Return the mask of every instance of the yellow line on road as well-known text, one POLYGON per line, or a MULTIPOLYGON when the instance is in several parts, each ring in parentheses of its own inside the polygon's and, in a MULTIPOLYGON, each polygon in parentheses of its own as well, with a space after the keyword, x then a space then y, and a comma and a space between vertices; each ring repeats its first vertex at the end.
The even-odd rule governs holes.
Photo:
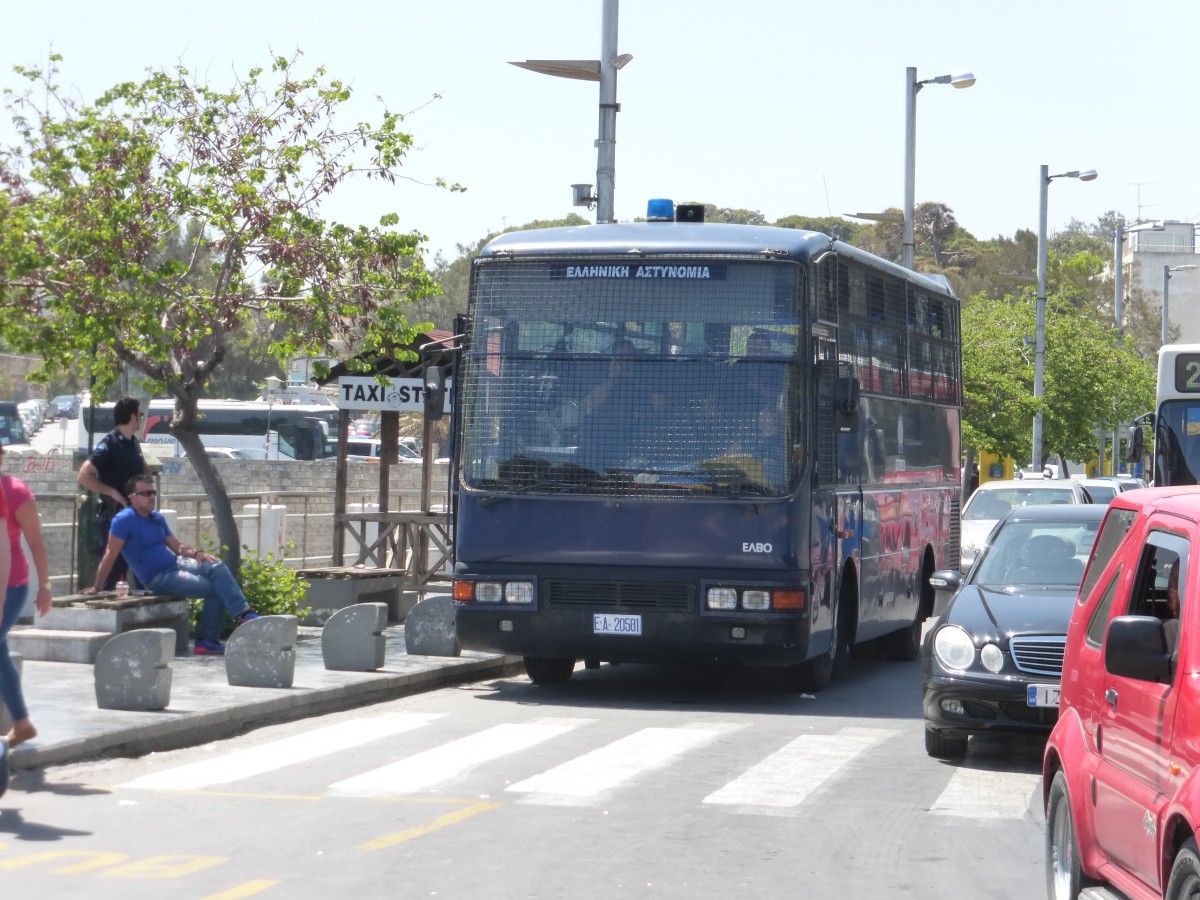
POLYGON ((250 897, 281 883, 276 880, 259 879, 246 882, 221 893, 207 895, 201 900, 237 900, 241 898, 250 897))
POLYGON ((443 815, 427 823, 377 838, 357 846, 358 850, 373 850, 384 849, 431 833, 462 821, 477 814, 497 808, 504 804, 491 802, 480 802, 460 810, 443 815))

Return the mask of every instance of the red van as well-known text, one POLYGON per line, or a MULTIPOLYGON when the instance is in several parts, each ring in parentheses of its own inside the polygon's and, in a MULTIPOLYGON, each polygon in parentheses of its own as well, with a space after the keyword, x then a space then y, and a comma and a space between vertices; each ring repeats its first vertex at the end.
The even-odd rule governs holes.
POLYGON ((1095 543, 1069 626, 1063 666, 1059 718, 1046 746, 1043 767, 1043 793, 1047 819, 1045 852, 1048 895, 1055 900, 1110 897, 1151 898, 1200 897, 1200 861, 1196 833, 1200 803, 1200 557, 1200 486, 1124 491, 1112 501, 1095 543))

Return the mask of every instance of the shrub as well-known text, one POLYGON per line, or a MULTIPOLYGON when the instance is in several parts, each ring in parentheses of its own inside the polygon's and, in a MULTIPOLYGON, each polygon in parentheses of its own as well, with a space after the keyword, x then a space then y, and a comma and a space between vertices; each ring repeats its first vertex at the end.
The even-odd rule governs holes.
MULTIPOLYGON (((279 557, 272 553, 261 556, 244 545, 238 581, 251 607, 261 615, 295 615, 303 619, 311 612, 309 607, 300 607, 306 596, 308 583, 301 578, 297 570, 286 567, 285 562, 295 545, 289 542, 279 557)), ((202 599, 191 599, 191 631, 195 635, 203 603, 202 599)), ((237 625, 227 614, 222 638, 228 636, 237 625)))

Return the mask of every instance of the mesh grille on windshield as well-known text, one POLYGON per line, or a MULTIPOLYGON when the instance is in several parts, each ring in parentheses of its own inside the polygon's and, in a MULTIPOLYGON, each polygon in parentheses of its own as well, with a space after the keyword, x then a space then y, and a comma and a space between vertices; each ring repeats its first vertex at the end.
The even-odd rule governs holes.
POLYGON ((779 496, 791 490, 803 392, 795 359, 799 329, 792 310, 798 268, 788 265, 709 260, 677 267, 681 275, 663 275, 671 266, 655 266, 653 276, 635 278, 629 265, 590 266, 588 278, 568 273, 570 267, 552 262, 495 264, 476 274, 470 346, 460 371, 464 423, 463 476, 469 487, 534 494, 570 493, 627 496, 779 496))

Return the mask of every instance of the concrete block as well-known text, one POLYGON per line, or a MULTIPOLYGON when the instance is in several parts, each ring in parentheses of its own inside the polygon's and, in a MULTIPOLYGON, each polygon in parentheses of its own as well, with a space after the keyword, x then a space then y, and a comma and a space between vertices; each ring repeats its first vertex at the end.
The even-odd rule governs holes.
POLYGON ((174 654, 176 632, 169 628, 145 628, 125 632, 112 637, 101 648, 95 661, 94 676, 97 704, 100 709, 130 710, 161 710, 169 704, 172 679, 170 664, 174 654))
POLYGON ((58 631, 33 628, 10 632, 7 639, 10 650, 20 652, 27 660, 89 664, 94 662, 100 649, 113 635, 109 632, 73 631, 58 631))
POLYGON ((107 632, 115 634, 138 628, 171 628, 176 632, 175 653, 181 655, 188 654, 188 641, 190 604, 186 598, 173 598, 120 609, 91 608, 82 606, 53 607, 48 614, 37 621, 35 628, 41 630, 107 632))
POLYGON ((416 604, 408 614, 404 626, 406 652, 410 655, 447 656, 456 657, 461 655, 461 648, 456 635, 452 597, 448 595, 436 595, 427 598, 416 604))
POLYGON ((374 671, 384 666, 386 641, 382 632, 386 628, 388 619, 388 607, 386 603, 366 603, 344 608, 335 613, 326 623, 322 631, 322 654, 326 669, 342 671, 374 671))
POLYGON ((301 572, 309 584, 304 603, 311 611, 304 624, 324 624, 338 610, 357 603, 386 603, 390 622, 401 622, 416 599, 403 589, 412 585, 412 577, 405 575, 375 575, 369 570, 361 570, 361 573, 347 573, 338 577, 325 577, 301 572))
POLYGON ((401 623, 406 621, 408 615, 420 599, 420 592, 411 590, 400 590, 393 596, 387 598, 388 618, 390 623, 401 623))
POLYGON ((295 647, 298 631, 298 617, 289 615, 270 615, 245 622, 238 626, 226 643, 225 661, 228 684, 236 686, 291 688, 294 679, 295 659, 295 647))
MULTIPOLYGON (((3 702, 0 700, 0 734, 4 734, 11 730, 13 723, 11 713, 3 702)), ((23 659, 21 655, 12 651, 10 647, 10 657, 15 666, 19 676, 22 674, 23 666, 23 659)))

